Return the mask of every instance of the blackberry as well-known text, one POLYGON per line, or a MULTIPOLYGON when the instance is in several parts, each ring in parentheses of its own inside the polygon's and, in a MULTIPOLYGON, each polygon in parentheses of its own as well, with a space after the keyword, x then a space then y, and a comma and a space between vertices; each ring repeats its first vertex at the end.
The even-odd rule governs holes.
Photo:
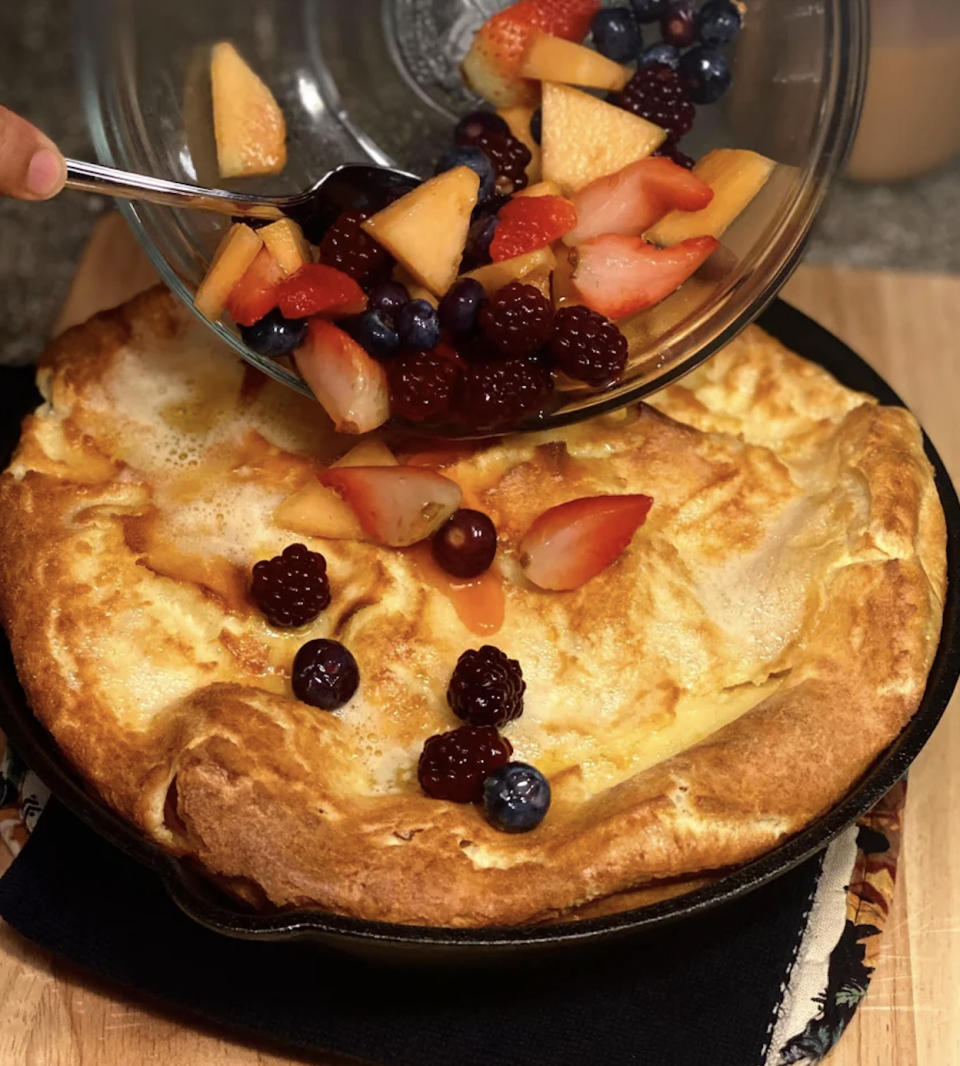
POLYGON ((491 773, 485 780, 483 786, 483 805, 486 818, 494 828, 504 832, 514 833, 530 831, 540 824, 546 815, 551 802, 551 791, 549 783, 543 774, 533 766, 519 762, 511 762, 491 773))
POLYGON ((492 772, 507 764, 513 749, 509 741, 499 735, 494 726, 479 727, 463 726, 452 731, 426 739, 419 761, 418 778, 422 789, 429 797, 461 803, 480 802, 483 797, 483 782, 492 772))
POLYGON ((449 415, 453 407, 461 369, 454 360, 432 350, 411 350, 403 353, 388 365, 387 373, 392 413, 414 422, 431 422, 438 421, 449 415))
POLYGON ((614 97, 613 102, 618 106, 650 121, 667 131, 670 140, 676 143, 691 129, 696 115, 695 108, 686 95, 678 72, 663 64, 652 64, 638 70, 622 91, 614 97))
POLYGON ((628 340, 614 323, 602 315, 582 306, 562 307, 556 314, 550 344, 551 353, 558 368, 572 378, 598 388, 610 384, 622 375, 628 355, 628 340))
POLYGON ((294 659, 291 676, 293 692, 297 699, 312 706, 329 711, 335 710, 347 703, 354 695, 359 685, 359 669, 355 658, 345 646, 336 641, 327 639, 318 639, 306 642, 298 651, 294 659))
POLYGON ((325 233, 319 245, 321 261, 326 265, 340 270, 350 276, 362 286, 374 285, 388 276, 393 265, 393 259, 389 252, 361 228, 360 224, 370 216, 371 212, 360 209, 353 209, 341 214, 325 233))
POLYGON ((523 712, 523 698, 526 687, 519 662, 509 658, 495 646, 485 645, 478 650, 466 650, 459 658, 448 687, 447 702, 455 714, 470 725, 501 727, 521 716, 523 712))
POLYGON ((489 159, 493 167, 496 177, 495 181, 496 191, 507 196, 521 190, 527 186, 528 180, 526 169, 532 158, 530 151, 524 144, 507 132, 485 130, 468 139, 466 134, 460 139, 459 143, 479 148, 489 159))
POLYGON ((473 363, 464 371, 459 398, 458 411, 468 428, 478 431, 490 431, 507 429, 522 418, 540 410, 553 391, 553 384, 551 374, 533 359, 507 359, 473 363))
POLYGON ((695 165, 695 160, 680 151, 675 142, 668 140, 654 153, 654 155, 668 158, 677 164, 686 168, 692 170, 695 165))
POLYGON ((324 557, 307 549, 305 545, 297 543, 285 548, 281 555, 256 562, 252 572, 251 598, 271 625, 281 628, 302 626, 314 620, 329 604, 331 598, 324 557))
POLYGON ((504 357, 521 357, 531 355, 544 345, 549 335, 553 314, 551 302, 535 287, 514 281, 494 293, 480 313, 478 321, 484 336, 504 357))
POLYGON ((461 508, 454 512, 432 537, 431 546, 433 558, 446 573, 461 579, 475 578, 489 569, 495 557, 497 549, 497 532, 493 522, 487 514, 468 508, 461 508))

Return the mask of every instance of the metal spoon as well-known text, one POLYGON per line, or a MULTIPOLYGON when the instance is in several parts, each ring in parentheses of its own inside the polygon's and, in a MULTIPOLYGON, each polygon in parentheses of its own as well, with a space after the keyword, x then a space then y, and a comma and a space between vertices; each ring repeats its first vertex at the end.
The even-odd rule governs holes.
POLYGON ((419 177, 397 170, 361 164, 347 164, 330 171, 308 190, 289 196, 257 196, 175 182, 67 158, 66 188, 181 208, 212 211, 232 216, 272 220, 288 217, 302 224, 331 222, 336 214, 355 205, 364 196, 376 203, 395 190, 406 191, 420 183, 419 177))

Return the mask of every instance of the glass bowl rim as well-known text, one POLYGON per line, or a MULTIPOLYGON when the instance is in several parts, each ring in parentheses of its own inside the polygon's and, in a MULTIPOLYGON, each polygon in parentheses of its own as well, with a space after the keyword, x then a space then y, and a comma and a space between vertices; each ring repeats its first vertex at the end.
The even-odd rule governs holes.
MULTIPOLYGON (((513 426, 510 432, 542 432, 606 414, 637 402, 671 384, 706 361, 752 323, 773 300, 801 261, 811 229, 833 180, 840 174, 852 148, 863 104, 869 61, 869 0, 827 0, 823 8, 825 21, 824 67, 817 138, 800 173, 799 183, 766 247, 752 257, 752 267, 747 273, 741 263, 711 303, 722 305, 699 313, 659 339, 661 348, 666 339, 690 349, 689 354, 649 380, 622 383, 600 392, 585 394, 580 401, 513 426), (759 275, 766 279, 748 302, 734 298, 746 279, 759 275)), ((116 200, 117 206, 162 280, 180 301, 245 361, 278 382, 314 400, 315 396, 304 381, 279 363, 253 351, 221 321, 211 322, 194 307, 194 292, 155 244, 133 201, 116 200)), ((109 141, 101 104, 102 80, 94 37, 83 29, 95 21, 83 17, 97 0, 74 0, 80 39, 78 63, 85 112, 97 159, 104 165, 119 167, 109 141)), ((457 427, 415 426, 416 433, 459 440, 490 435, 457 427)))

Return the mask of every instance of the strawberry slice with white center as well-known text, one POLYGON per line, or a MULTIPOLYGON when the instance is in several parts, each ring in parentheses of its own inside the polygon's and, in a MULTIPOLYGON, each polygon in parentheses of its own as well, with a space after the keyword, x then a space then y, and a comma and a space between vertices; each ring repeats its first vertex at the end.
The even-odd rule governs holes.
POLYGON ((390 416, 388 388, 385 369, 345 332, 327 321, 317 318, 309 322, 305 343, 295 352, 296 364, 305 381, 333 421, 338 431, 355 434, 365 433, 383 424, 390 416))
POLYGON ((550 508, 534 521, 519 545, 519 560, 524 573, 532 583, 543 589, 561 591, 578 588, 601 572, 622 554, 645 521, 654 500, 649 495, 630 495, 584 497, 550 508))
POLYGON ((719 241, 712 237, 693 238, 662 250, 638 237, 608 235, 591 239, 578 247, 577 262, 571 281, 582 302, 595 311, 613 320, 619 319, 653 306, 678 289, 706 260, 719 246, 719 241))
POLYGON ((581 189, 572 198, 578 218, 576 227, 563 238, 567 245, 578 245, 589 239, 607 234, 640 236, 673 210, 688 212, 699 211, 708 206, 714 197, 713 189, 685 168, 664 157, 648 157, 634 162, 616 173, 600 178, 581 189))
POLYGON ((455 482, 431 470, 404 466, 333 467, 317 475, 321 484, 334 488, 354 511, 364 532, 375 542, 392 547, 408 546, 430 537, 458 508, 461 498, 461 490, 455 482))

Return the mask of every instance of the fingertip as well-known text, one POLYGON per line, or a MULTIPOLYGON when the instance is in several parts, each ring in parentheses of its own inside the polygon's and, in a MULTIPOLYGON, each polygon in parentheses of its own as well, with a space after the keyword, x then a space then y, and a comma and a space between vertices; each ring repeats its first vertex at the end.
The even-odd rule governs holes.
POLYGON ((53 196, 63 188, 66 175, 64 159, 56 150, 43 145, 35 151, 30 160, 26 174, 26 187, 28 194, 39 199, 47 199, 53 196))

